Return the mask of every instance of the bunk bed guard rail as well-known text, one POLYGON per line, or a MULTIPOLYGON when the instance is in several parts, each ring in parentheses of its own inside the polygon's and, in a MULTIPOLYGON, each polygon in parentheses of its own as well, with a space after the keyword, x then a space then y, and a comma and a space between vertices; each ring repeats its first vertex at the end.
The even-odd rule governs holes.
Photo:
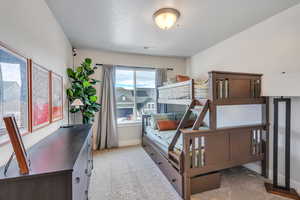
POLYGON ((195 98, 194 93, 194 81, 193 79, 187 81, 175 83, 169 85, 163 86, 158 88, 158 103, 169 104, 173 104, 188 105, 191 103, 191 99, 193 99, 195 98))
POLYGON ((261 78, 262 74, 258 74, 242 73, 233 72, 211 71, 209 74, 208 84, 203 84, 207 82, 204 80, 199 80, 197 81, 193 79, 187 81, 175 83, 164 86, 158 88, 158 103, 167 104, 174 104, 189 105, 193 99, 208 99, 212 101, 216 105, 226 105, 249 104, 265 104, 265 99, 261 95, 261 78))
POLYGON ((190 177, 198 174, 207 173, 251 162, 262 160, 264 159, 264 144, 267 136, 266 125, 254 125, 252 126, 246 126, 227 128, 223 128, 212 130, 181 130, 183 137, 183 155, 185 155, 184 166, 189 166, 189 169, 185 169, 189 174, 190 177))

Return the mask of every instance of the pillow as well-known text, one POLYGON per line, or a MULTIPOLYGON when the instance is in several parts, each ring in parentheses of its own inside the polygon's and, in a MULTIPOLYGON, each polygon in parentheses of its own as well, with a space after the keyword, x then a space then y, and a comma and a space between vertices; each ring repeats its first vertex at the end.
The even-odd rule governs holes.
POLYGON ((178 124, 176 120, 157 120, 157 126, 159 131, 175 130, 177 129, 178 124))
MULTIPOLYGON (((195 123, 195 119, 191 119, 187 120, 182 128, 189 128, 193 127, 194 123, 195 123)), ((177 124, 177 128, 179 125, 181 120, 176 120, 177 124)))
MULTIPOLYGON (((193 126, 195 122, 195 120, 190 119, 186 121, 185 124, 183 128, 189 128, 193 127, 193 126)), ((179 122, 180 124, 180 121, 179 122)))
POLYGON ((174 113, 161 113, 157 114, 153 114, 152 113, 150 122, 151 128, 156 129, 158 129, 157 124, 157 120, 175 120, 175 116, 174 113))
MULTIPOLYGON (((180 121, 183 117, 185 113, 186 112, 176 112, 175 114, 174 112, 175 118, 175 120, 179 120, 180 121)), ((197 117, 197 115, 193 113, 191 113, 189 119, 191 120, 195 120, 197 117)))
POLYGON ((176 81, 178 82, 182 82, 190 80, 190 77, 188 76, 180 75, 176 75, 176 81))

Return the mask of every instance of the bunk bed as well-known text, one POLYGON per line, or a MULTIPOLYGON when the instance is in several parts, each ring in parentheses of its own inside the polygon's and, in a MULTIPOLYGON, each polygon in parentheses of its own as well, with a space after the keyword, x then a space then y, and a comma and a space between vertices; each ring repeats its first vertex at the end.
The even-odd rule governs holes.
POLYGON ((267 177, 268 164, 267 160, 268 132, 268 100, 264 97, 260 96, 261 90, 261 74, 213 71, 209 73, 209 79, 200 83, 194 80, 171 84, 164 86, 158 88, 158 103, 163 104, 175 104, 186 105, 187 108, 180 121, 176 130, 158 132, 151 125, 151 115, 144 115, 142 119, 143 123, 142 132, 143 140, 142 138, 143 147, 148 154, 161 170, 178 193, 186 200, 190 200, 191 194, 198 193, 212 189, 219 188, 221 179, 220 171, 224 169, 233 167, 256 161, 261 161, 262 169, 262 175, 267 177), (244 104, 259 104, 263 105, 262 120, 264 121, 260 124, 241 126, 217 128, 217 116, 216 107, 222 105, 241 105, 244 104), (184 128, 192 113, 197 113, 197 116, 190 128, 184 128), (209 122, 206 126, 204 122, 205 116, 209 113, 209 122))

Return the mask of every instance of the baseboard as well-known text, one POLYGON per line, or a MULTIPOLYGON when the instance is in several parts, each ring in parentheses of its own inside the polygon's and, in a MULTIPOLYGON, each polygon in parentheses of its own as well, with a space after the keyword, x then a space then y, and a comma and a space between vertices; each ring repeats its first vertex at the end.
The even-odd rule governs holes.
MULTIPOLYGON (((261 168, 259 164, 255 163, 248 163, 250 164, 242 165, 245 167, 260 174, 261 172, 261 168)), ((299 182, 295 180, 292 179, 290 180, 291 186, 292 187, 298 191, 296 192, 300 192, 300 182, 299 182)), ((284 183, 285 179, 285 176, 279 173, 278 175, 278 179, 279 183, 284 183)), ((269 180, 272 180, 273 178, 273 172, 270 168, 269 173, 269 180)))
MULTIPOLYGON (((290 181, 291 187, 295 189, 295 191, 296 189, 299 194, 300 190, 300 182, 296 181, 297 180, 290 179, 290 181)), ((285 176, 279 173, 278 174, 278 182, 280 183, 284 183, 285 179, 285 176)), ((273 178, 273 172, 274 171, 270 170, 270 178, 268 179, 272 180, 273 178)))
POLYGON ((132 146, 141 144, 141 140, 139 139, 135 139, 133 140, 129 140, 119 141, 119 147, 121 147, 132 146))

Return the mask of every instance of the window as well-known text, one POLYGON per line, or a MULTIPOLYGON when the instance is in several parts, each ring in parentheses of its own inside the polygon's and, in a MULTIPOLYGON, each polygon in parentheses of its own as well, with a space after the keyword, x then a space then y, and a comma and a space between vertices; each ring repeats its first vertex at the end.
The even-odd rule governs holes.
POLYGON ((21 134, 32 132, 55 121, 63 118, 63 78, 59 75, 35 63, 30 59, 28 59, 12 50, 1 43, 0 44, 0 145, 9 141, 9 136, 7 132, 3 117, 7 115, 14 115, 21 134))
POLYGON ((11 114, 14 114, 21 133, 24 133, 28 131, 28 84, 27 63, 26 59, 11 52, 1 47, 0 48, 0 142, 7 141, 8 137, 3 119, 3 116, 11 114))
POLYGON ((116 86, 115 84, 116 91, 117 111, 118 123, 124 123, 129 122, 140 121, 143 114, 150 114, 156 112, 156 98, 155 75, 155 71, 153 70, 142 69, 134 68, 118 67, 116 71, 116 86))

